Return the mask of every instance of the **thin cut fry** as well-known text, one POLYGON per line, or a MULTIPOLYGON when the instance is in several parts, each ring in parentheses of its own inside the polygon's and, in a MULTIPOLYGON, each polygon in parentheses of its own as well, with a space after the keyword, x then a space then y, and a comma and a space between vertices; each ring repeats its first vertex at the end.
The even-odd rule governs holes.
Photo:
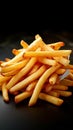
POLYGON ((40 62, 47 65, 54 66, 57 64, 56 60, 47 58, 42 58, 40 59, 39 57, 39 62, 40 62))
POLYGON ((65 45, 64 42, 55 42, 57 43, 53 43, 46 45, 51 47, 55 50, 58 50, 63 46, 65 45))
POLYGON ((60 81, 60 84, 67 86, 73 86, 73 81, 69 79, 62 79, 64 80, 60 81))
POLYGON ((54 91, 59 93, 61 97, 62 96, 67 97, 72 95, 72 92, 71 91, 67 91, 63 90, 65 91, 59 90, 54 90, 54 91))
POLYGON ((54 85, 56 82, 58 77, 57 73, 53 73, 50 77, 49 79, 49 83, 52 85, 54 85))
POLYGON ((51 90, 52 91, 50 91, 46 94, 48 94, 52 96, 59 97, 60 95, 60 93, 56 91, 51 90))
POLYGON ((49 95, 48 94, 40 93, 39 96, 40 99, 47 101, 50 103, 51 103, 57 106, 61 106, 63 104, 64 100, 60 99, 60 98, 49 95))
POLYGON ((53 87, 53 89, 64 90, 68 90, 68 86, 63 85, 59 84, 55 84, 53 87))
POLYGON ((9 101, 8 89, 6 87, 6 82, 4 82, 2 86, 2 90, 3 100, 7 102, 9 102, 9 101))
POLYGON ((24 51, 24 57, 58 57, 56 56, 60 57, 63 56, 67 56, 71 54, 72 51, 70 50, 55 50, 57 51, 53 50, 55 51, 39 51, 37 52, 33 51, 29 51, 25 53, 24 51))
POLYGON ((21 40, 20 44, 23 48, 27 48, 28 46, 28 44, 23 40, 21 40))
POLYGON ((21 93, 17 95, 16 94, 14 101, 15 99, 15 103, 18 103, 31 96, 32 92, 33 91, 28 92, 26 91, 21 93))

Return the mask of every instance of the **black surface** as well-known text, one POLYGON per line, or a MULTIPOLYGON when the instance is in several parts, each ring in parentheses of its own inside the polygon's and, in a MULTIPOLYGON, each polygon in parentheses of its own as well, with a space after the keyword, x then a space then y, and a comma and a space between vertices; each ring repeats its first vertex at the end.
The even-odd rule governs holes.
MULTIPOLYGON (((20 130, 38 129, 42 129, 46 130, 48 126, 48 129, 58 129, 67 128, 72 129, 73 127, 73 120, 72 122, 73 114, 73 95, 64 99, 64 104, 60 107, 58 107, 46 102, 38 100, 37 104, 33 107, 28 107, 28 101, 29 99, 17 105, 14 102, 11 98, 9 103, 5 103, 3 100, 1 92, 0 94, 0 130, 11 130, 15 129, 20 130)), ((13 57, 11 50, 14 48, 20 48, 20 40, 24 40, 30 44, 34 39, 35 33, 30 33, 18 32, 20 33, 15 33, 4 35, 0 35, 0 60, 4 60, 4 58, 9 57, 9 58, 13 57)), ((48 43, 59 41, 64 41, 65 43, 65 49, 72 49, 73 51, 73 33, 69 32, 50 32, 46 30, 42 32, 36 32, 40 34, 45 42, 48 43)), ((70 60, 71 58, 71 63, 73 63, 72 59, 73 55, 71 54, 70 60)), ((69 88, 71 89, 72 92, 73 90, 73 88, 69 88)))

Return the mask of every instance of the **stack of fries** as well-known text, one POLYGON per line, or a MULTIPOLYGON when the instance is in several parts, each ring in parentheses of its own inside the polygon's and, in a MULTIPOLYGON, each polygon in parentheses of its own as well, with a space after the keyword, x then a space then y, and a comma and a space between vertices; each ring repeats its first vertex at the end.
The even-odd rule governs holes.
POLYGON ((69 60, 70 55, 72 52, 72 50, 67 50, 59 49, 65 45, 64 42, 59 42, 48 44, 45 43, 42 38, 39 34, 36 34, 33 42, 29 44, 23 40, 20 41, 21 48, 19 49, 12 49, 12 52, 14 56, 12 59, 6 57, 4 61, 0 61, 0 91, 2 92, 2 96, 4 101, 9 102, 10 98, 10 95, 13 95, 15 104, 16 103, 18 103, 28 98, 29 98, 28 106, 32 106, 36 104, 38 99, 44 100, 57 106, 59 106, 63 104, 64 100, 62 97, 67 97, 72 95, 72 92, 67 89, 71 86, 73 86, 73 65, 71 64, 70 63, 70 58, 69 60))

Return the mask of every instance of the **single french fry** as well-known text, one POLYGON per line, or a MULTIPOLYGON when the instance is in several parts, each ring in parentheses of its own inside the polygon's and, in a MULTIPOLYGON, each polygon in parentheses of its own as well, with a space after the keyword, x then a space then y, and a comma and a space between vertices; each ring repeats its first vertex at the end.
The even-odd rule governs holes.
POLYGON ((1 74, 4 76, 7 77, 11 77, 18 73, 20 71, 16 69, 16 70, 9 71, 1 74))
POLYGON ((47 46, 49 46, 53 48, 54 50, 58 50, 63 46, 66 44, 63 42, 57 42, 55 43, 47 44, 47 46))
POLYGON ((73 73, 70 72, 68 76, 67 75, 67 79, 73 80, 73 73))
POLYGON ((20 69, 26 65, 29 60, 28 58, 24 60, 16 63, 17 64, 13 64, 9 66, 6 66, 2 67, 1 71, 2 73, 5 72, 3 73, 10 71, 15 70, 15 71, 20 69))
POLYGON ((73 86, 73 81, 69 79, 64 79, 60 81, 60 84, 67 86, 73 86))
POLYGON ((73 65, 71 64, 70 64, 66 66, 66 68, 71 69, 73 69, 73 65))
POLYGON ((38 34, 36 34, 35 37, 35 39, 41 38, 42 40, 42 37, 38 34))
POLYGON ((8 81, 11 77, 12 76, 7 77, 7 76, 0 75, 0 83, 2 83, 8 81))
POLYGON ((50 91, 46 94, 48 94, 52 96, 59 97, 60 95, 60 93, 56 91, 51 90, 52 91, 50 91))
POLYGON ((73 75, 73 69, 70 69, 70 71, 73 75))
POLYGON ((53 86, 53 85, 48 84, 50 83, 45 83, 43 88, 43 92, 47 93, 52 90, 53 86))
POLYGON ((34 88, 38 80, 35 80, 29 84, 26 89, 26 91, 32 91, 34 88))
POLYGON ((42 45, 42 40, 40 36, 39 38, 33 41, 26 49, 26 51, 32 51, 30 50, 34 51, 38 48, 42 46, 43 44, 42 45))
POLYGON ((25 50, 23 49, 12 49, 12 53, 16 56, 17 55, 21 52, 25 50))
POLYGON ((28 74, 28 76, 35 72, 40 68, 41 64, 40 63, 36 63, 34 67, 32 68, 28 74))
POLYGON ((61 90, 68 90, 68 86, 63 85, 59 84, 55 84, 53 87, 53 91, 54 89, 61 90))
POLYGON ((37 51, 39 52, 32 51, 24 52, 24 57, 59 57, 66 56, 70 55, 72 51, 70 50, 54 50, 52 51, 37 51))
POLYGON ((60 90, 54 90, 54 91, 59 93, 61 97, 62 96, 67 97, 72 95, 72 92, 71 91, 67 91, 63 90, 64 91, 60 90))
POLYGON ((30 106, 34 105, 37 101, 38 97, 39 94, 42 89, 43 85, 52 73, 53 73, 61 66, 59 65, 55 66, 57 67, 53 66, 51 67, 45 71, 43 75, 42 75, 37 83, 35 89, 34 87, 33 93, 31 97, 29 102, 29 106, 30 106))
POLYGON ((6 87, 6 82, 4 82, 2 86, 2 92, 3 100, 7 102, 9 102, 9 101, 8 89, 6 87))
POLYGON ((23 48, 27 48, 28 46, 28 44, 23 40, 21 40, 20 44, 23 48))
POLYGON ((5 58, 5 61, 7 62, 12 59, 8 58, 5 58))
POLYGON ((56 61, 65 66, 67 66, 70 62, 71 61, 63 57, 58 56, 60 57, 53 57, 56 61))
POLYGON ((15 99, 15 103, 18 103, 31 96, 32 92, 33 91, 28 92, 26 91, 24 92, 23 92, 15 96, 14 101, 15 99))
POLYGON ((42 62, 40 63, 46 64, 51 66, 55 66, 57 64, 56 60, 51 59, 47 58, 39 58, 39 62, 42 62))
POLYGON ((40 93, 39 95, 39 99, 41 99, 48 102, 53 104, 57 106, 61 106, 63 104, 64 100, 57 97, 52 96, 44 93, 40 93))
POLYGON ((67 69, 61 68, 59 69, 55 72, 59 75, 64 74, 66 70, 67 69))
POLYGON ((56 82, 58 77, 57 73, 53 73, 50 77, 49 79, 49 83, 52 85, 54 85, 56 82))
POLYGON ((2 63, 1 66, 4 66, 12 64, 18 62, 23 59, 23 55, 25 51, 25 48, 24 50, 13 58, 7 62, 2 63))
POLYGON ((35 34, 35 38, 36 40, 40 38, 41 40, 40 46, 42 50, 46 51, 50 51, 48 50, 53 51, 53 48, 49 46, 46 45, 42 38, 38 33, 36 36, 35 34))

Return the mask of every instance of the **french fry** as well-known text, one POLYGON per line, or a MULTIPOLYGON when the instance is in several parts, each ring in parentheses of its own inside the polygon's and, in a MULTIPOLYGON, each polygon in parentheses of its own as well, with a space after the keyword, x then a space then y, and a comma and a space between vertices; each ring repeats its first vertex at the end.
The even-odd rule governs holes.
POLYGON ((45 83, 43 88, 43 92, 47 93, 53 89, 53 85, 48 84, 50 83, 45 83))
POLYGON ((70 62, 71 61, 63 57, 53 57, 56 61, 65 66, 67 66, 70 62))
POLYGON ((53 87, 53 91, 54 89, 59 90, 68 90, 68 86, 63 85, 59 84, 55 84, 53 87))
POLYGON ((9 102, 9 101, 8 89, 6 87, 6 82, 4 82, 2 86, 2 92, 3 100, 7 102, 9 102))
POLYGON ((39 62, 40 62, 47 65, 54 66, 57 64, 56 60, 51 59, 47 58, 42 58, 40 59, 39 57, 39 62))
POLYGON ((64 74, 66 70, 67 69, 61 68, 59 69, 55 72, 59 75, 64 74))
POLYGON ((60 90, 54 90, 54 91, 59 93, 61 95, 59 96, 68 97, 72 95, 72 92, 71 91, 67 91, 63 90, 64 91, 60 90))
POLYGON ((28 44, 23 40, 21 40, 20 44, 23 48, 27 48, 28 46, 28 44))
POLYGON ((53 73, 50 77, 49 79, 49 83, 52 85, 54 85, 56 82, 58 77, 57 73, 53 73))
POLYGON ((15 99, 15 103, 18 103, 31 96, 32 92, 33 91, 28 92, 26 91, 24 92, 23 92, 15 96, 14 101, 15 99))
POLYGON ((37 51, 39 52, 32 51, 24 52, 24 57, 57 57, 58 56, 59 57, 66 56, 70 55, 72 51, 70 50, 55 50, 57 51, 53 50, 55 51, 37 51))
POLYGON ((58 50, 65 45, 64 42, 55 42, 57 43, 53 43, 46 45, 51 47, 55 50, 58 50))
POLYGON ((57 106, 61 106, 63 104, 64 100, 60 99, 60 98, 49 95, 44 93, 40 93, 39 96, 39 98, 48 102, 57 106))
POLYGON ((60 93, 56 91, 52 90, 47 93, 48 94, 55 97, 59 97, 60 95, 60 93))
POLYGON ((3 73, 10 71, 15 70, 15 71, 20 69, 24 67, 27 63, 29 60, 28 58, 23 61, 18 62, 15 64, 9 65, 11 66, 6 66, 2 67, 1 73, 2 71, 2 73, 5 72, 3 73))
POLYGON ((14 54, 16 56, 17 55, 25 49, 21 49, 17 50, 18 49, 12 49, 12 54, 14 54))
POLYGON ((17 70, 18 69, 10 71, 4 73, 3 71, 2 75, 6 77, 11 77, 18 73, 19 69, 17 70))
POLYGON ((73 86, 73 81, 69 79, 62 79, 64 80, 60 81, 60 84, 67 86, 73 86))
POLYGON ((67 79, 73 80, 73 73, 70 72, 68 76, 67 75, 67 79))
POLYGON ((26 91, 32 91, 34 88, 38 80, 36 80, 32 82, 27 86, 26 91))
POLYGON ((30 75, 35 72, 40 68, 41 64, 40 63, 36 63, 34 67, 33 66, 32 70, 29 70, 31 71, 27 74, 30 75))
POLYGON ((9 80, 11 77, 10 75, 9 77, 7 76, 0 75, 0 83, 2 83, 9 80))
POLYGON ((7 62, 1 64, 1 66, 11 65, 12 64, 18 62, 23 59, 23 55, 25 51, 24 49, 23 51, 10 60, 7 62))

